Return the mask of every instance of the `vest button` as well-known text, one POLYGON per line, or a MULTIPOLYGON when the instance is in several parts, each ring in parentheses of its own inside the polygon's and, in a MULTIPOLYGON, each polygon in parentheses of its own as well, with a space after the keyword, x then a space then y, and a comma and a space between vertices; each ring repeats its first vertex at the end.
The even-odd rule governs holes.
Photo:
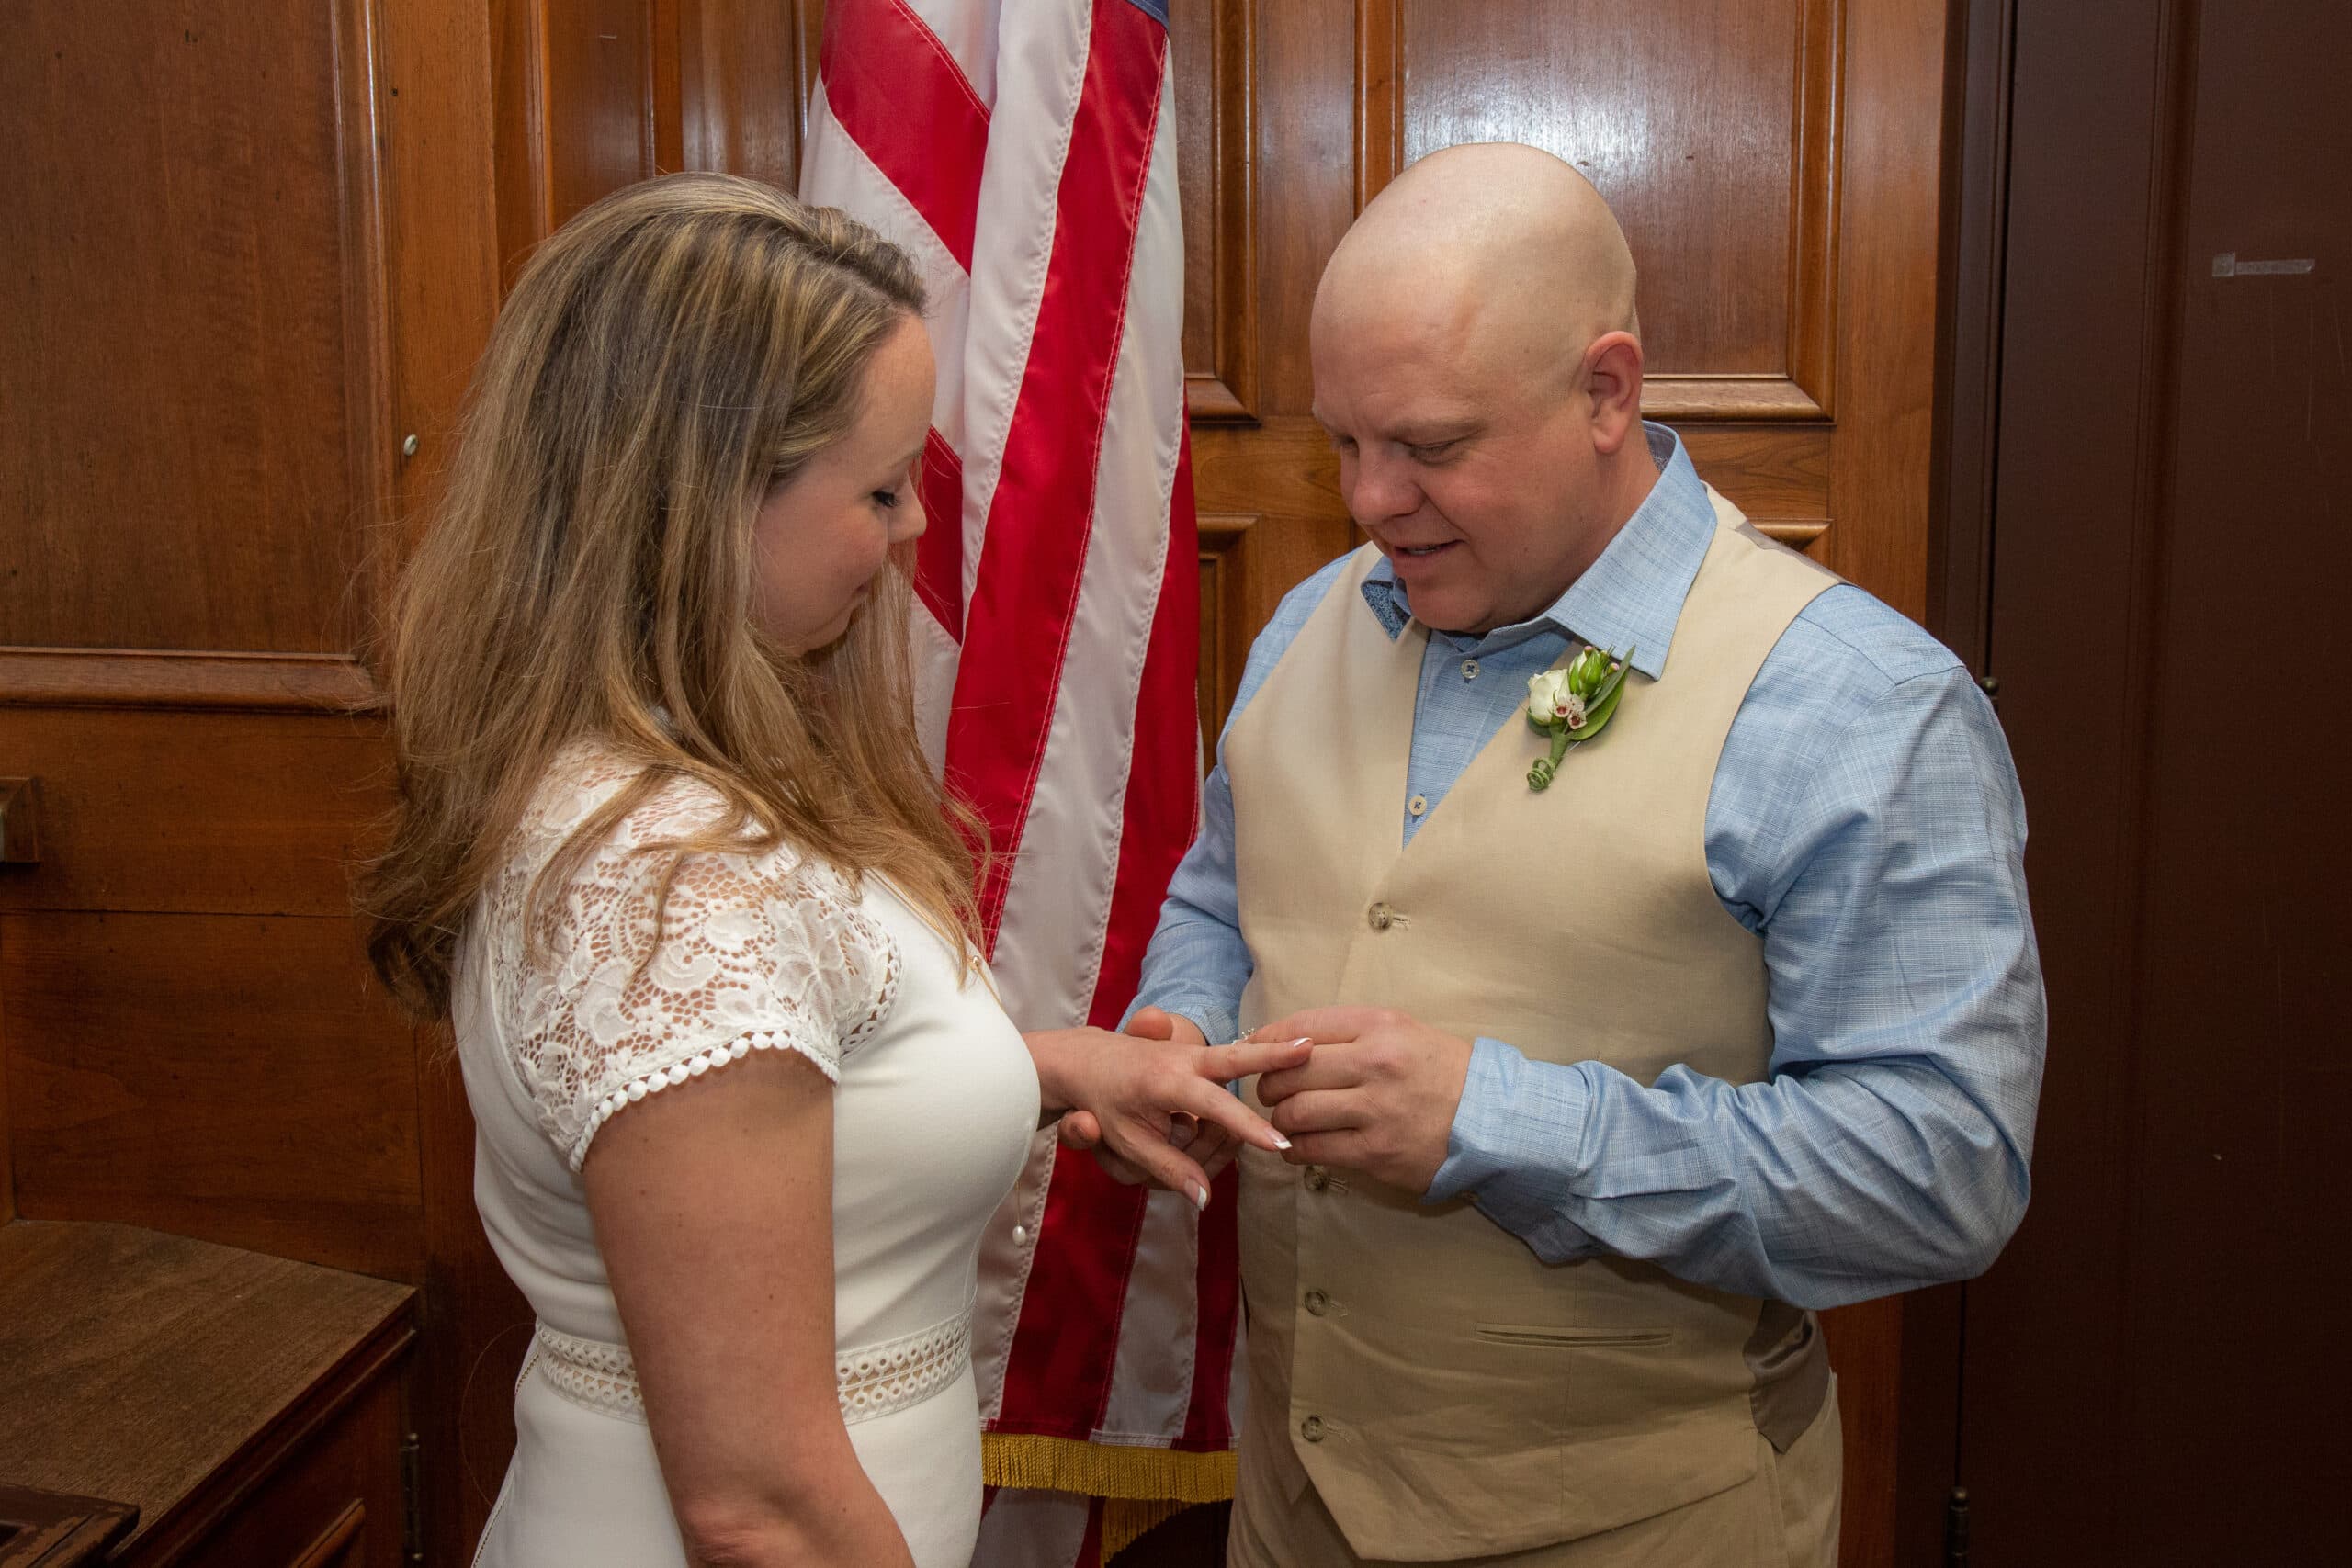
POLYGON ((1395 923, 1396 916, 1391 907, 1385 902, 1376 902, 1369 908, 1367 918, 1372 929, 1378 931, 1387 931, 1395 923))
POLYGON ((1305 1184, 1310 1191, 1323 1192, 1331 1185, 1331 1179, 1328 1170, 1318 1166, 1307 1168, 1305 1177, 1305 1184))
POLYGON ((1416 795, 1408 801, 1408 808, 1409 815, 1417 818, 1421 817, 1428 811, 1428 800, 1424 795, 1416 795))
POLYGON ((1319 1317, 1327 1314, 1329 1304, 1329 1299, 1327 1293, 1320 1290, 1311 1290, 1304 1296, 1304 1305, 1309 1314, 1319 1317))
POLYGON ((1301 1422, 1300 1434, 1309 1443, 1322 1442, 1324 1436, 1324 1424, 1319 1416, 1310 1415, 1301 1422))

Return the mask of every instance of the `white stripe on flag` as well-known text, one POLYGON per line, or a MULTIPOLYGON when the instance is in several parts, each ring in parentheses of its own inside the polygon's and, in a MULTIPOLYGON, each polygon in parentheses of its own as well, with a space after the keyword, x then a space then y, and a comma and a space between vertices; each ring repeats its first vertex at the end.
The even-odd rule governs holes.
POLYGON ((903 0, 906 5, 949 52, 983 106, 993 106, 996 100, 997 20, 992 6, 972 5, 969 0, 903 0))
POLYGON ((1006 1488, 997 1492, 983 1518, 973 1561, 989 1563, 989 1568, 1073 1568, 1084 1540, 1091 1507, 1090 1499, 1069 1494, 1006 1488))
MULTIPOLYGON (((802 187, 806 200, 847 210, 906 251, 915 264, 930 298, 926 321, 938 370, 931 423, 954 449, 964 452, 965 356, 971 286, 963 269, 913 205, 878 168, 832 114, 820 80, 812 93, 802 187)), ((957 519, 932 519, 933 525, 956 525, 957 519)))
MULTIPOLYGON (((965 464, 965 604, 972 604, 987 542, 984 536, 1035 331, 1054 242, 1060 179, 1089 59, 1088 0, 1033 0, 1001 13, 997 69, 998 89, 976 223, 971 301, 966 342, 965 441, 958 446, 965 464)), ((1023 1010, 1007 998, 1017 1019, 1023 1010)))
POLYGON ((1011 872, 997 951, 997 970, 1015 1021, 1031 1029, 1084 1022, 1091 1007, 1105 941, 1132 757, 1138 684, 1166 564, 1169 507, 1184 411, 1181 367, 1182 283, 1169 269, 1181 266, 1182 243, 1175 201, 1173 117, 1163 115, 1156 127, 1148 193, 1140 212, 1121 344, 1114 365, 1096 477, 1096 508, 1054 714, 1019 856, 1011 872))
POLYGON ((1148 1198, 1122 1309, 1113 1379, 1104 1415, 1094 1434, 1096 1440, 1158 1445, 1170 1443, 1182 1435, 1189 1411, 1197 1342, 1197 1213, 1190 1201, 1173 1192, 1154 1190, 1148 1198))

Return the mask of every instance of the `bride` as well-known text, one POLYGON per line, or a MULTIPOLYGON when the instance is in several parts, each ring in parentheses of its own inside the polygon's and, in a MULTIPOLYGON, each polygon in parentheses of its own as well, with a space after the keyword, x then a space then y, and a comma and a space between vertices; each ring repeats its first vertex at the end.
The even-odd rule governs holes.
POLYGON ((628 188, 582 213, 541 247, 518 282, 483 355, 446 499, 403 581, 388 665, 402 796, 391 842, 368 882, 371 956, 396 996, 424 1017, 451 1017, 478 1132, 476 1201, 492 1246, 539 1318, 514 1398, 518 1443, 477 1560, 493 1568, 842 1563, 963 1568, 980 1506, 978 1418, 968 1348, 978 1244, 1042 1120, 1082 1107, 1118 1154, 1203 1201, 1205 1173, 1165 1136, 1179 1113, 1270 1148, 1283 1141, 1218 1086, 1305 1059, 1306 1045, 1194 1048, 1076 1030, 1022 1037, 995 999, 976 937, 970 818, 943 799, 915 748, 907 664, 907 548, 925 525, 914 482, 934 394, 921 285, 906 256, 850 219, 740 179, 681 175, 628 188))

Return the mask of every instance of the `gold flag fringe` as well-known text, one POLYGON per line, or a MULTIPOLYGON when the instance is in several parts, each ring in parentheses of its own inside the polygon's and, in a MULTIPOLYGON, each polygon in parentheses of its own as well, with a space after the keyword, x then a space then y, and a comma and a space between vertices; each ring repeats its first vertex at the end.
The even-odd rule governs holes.
POLYGON ((1100 1444, 1038 1435, 989 1433, 983 1437, 983 1478, 991 1486, 1058 1491, 1136 1501, 1165 1500, 1182 1504, 1226 1501, 1233 1495, 1237 1462, 1232 1450, 1196 1452, 1170 1449, 1100 1444))
POLYGON ((1099 1562, 1106 1565, 1122 1551, 1155 1526, 1193 1505, 1170 1499, 1131 1499, 1105 1498, 1099 1562))

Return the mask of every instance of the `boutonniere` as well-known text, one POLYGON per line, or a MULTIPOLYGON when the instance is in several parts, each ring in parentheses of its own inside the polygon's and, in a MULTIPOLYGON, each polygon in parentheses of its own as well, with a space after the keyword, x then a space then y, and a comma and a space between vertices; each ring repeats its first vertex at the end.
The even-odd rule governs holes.
POLYGON ((1534 762, 1526 776, 1532 791, 1547 789, 1569 747, 1593 739, 1611 718, 1623 694, 1623 684, 1634 649, 1622 658, 1612 650, 1588 646, 1564 665, 1530 677, 1528 719, 1531 728, 1552 739, 1550 755, 1534 762))

